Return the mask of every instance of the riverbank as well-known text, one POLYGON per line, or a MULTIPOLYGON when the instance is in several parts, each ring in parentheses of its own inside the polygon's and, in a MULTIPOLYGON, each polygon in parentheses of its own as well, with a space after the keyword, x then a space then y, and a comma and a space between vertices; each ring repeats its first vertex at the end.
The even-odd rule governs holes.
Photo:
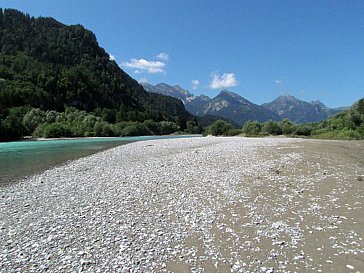
POLYGON ((50 168, 64 164, 70 161, 121 145, 137 141, 141 141, 155 139, 194 137, 197 135, 181 135, 175 136, 167 135, 165 136, 149 136, 127 137, 104 137, 82 138, 41 139, 35 140, 7 142, 0 143, 0 187, 7 184, 13 183, 27 176, 44 171, 50 168))
POLYGON ((77 160, 1 189, 0 202, 0 245, 0 272, 37 272, 47 270, 53 272, 68 271, 103 272, 192 272, 228 272, 232 271, 275 272, 347 272, 360 270, 364 264, 363 257, 364 216, 363 209, 364 141, 345 142, 276 138, 253 139, 240 137, 224 138, 206 138, 174 139, 137 142, 118 147, 77 160))

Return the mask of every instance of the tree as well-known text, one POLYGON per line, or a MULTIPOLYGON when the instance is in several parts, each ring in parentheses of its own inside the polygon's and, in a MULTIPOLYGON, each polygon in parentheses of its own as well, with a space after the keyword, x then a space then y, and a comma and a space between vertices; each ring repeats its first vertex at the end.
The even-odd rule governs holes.
POLYGON ((247 121, 244 125, 242 129, 244 133, 248 134, 257 135, 261 132, 262 125, 257 121, 247 121))
POLYGON ((263 132, 273 135, 278 135, 282 134, 282 129, 278 123, 273 121, 268 121, 264 123, 263 122, 262 131, 263 132))
POLYGON ((192 117, 194 118, 190 121, 187 121, 186 124, 186 132, 193 134, 197 134, 201 133, 202 129, 199 125, 196 117, 192 117))
POLYGON ((46 116, 45 118, 46 122, 51 123, 53 123, 59 121, 58 116, 61 114, 53 110, 51 110, 46 112, 46 116))
POLYGON ((178 129, 178 127, 176 123, 169 121, 162 121, 158 124, 160 124, 160 134, 163 135, 167 135, 176 132, 178 129))
POLYGON ((46 125, 43 129, 43 137, 49 138, 68 137, 72 137, 73 135, 71 130, 67 125, 66 123, 62 122, 58 123, 46 124, 46 125))
POLYGON ((114 131, 111 125, 106 123, 105 122, 102 126, 101 135, 103 137, 110 137, 114 136, 114 131))
POLYGON ((206 129, 206 133, 209 134, 216 136, 220 136, 225 135, 225 136, 229 135, 229 131, 232 130, 234 130, 234 126, 233 125, 222 120, 218 120, 216 121, 206 129))
POLYGON ((290 120, 286 119, 285 118, 282 122, 281 120, 280 126, 282 130, 282 132, 284 135, 288 135, 293 133, 294 129, 294 125, 290 120))
POLYGON ((350 109, 352 110, 349 110, 346 116, 346 119, 344 120, 345 126, 348 129, 353 129, 353 130, 360 125, 362 121, 359 112, 354 110, 355 109, 350 109))
POLYGON ((1 123, 1 128, 3 132, 0 134, 3 135, 3 139, 8 139, 6 140, 15 139, 19 137, 19 136, 23 136, 27 131, 23 124, 24 108, 22 107, 17 107, 15 108, 11 108, 9 112, 9 113, 4 120, 0 121, 1 123))
POLYGON ((308 124, 301 124, 303 125, 298 125, 293 133, 293 134, 298 135, 305 136, 309 136, 311 133, 313 129, 311 128, 313 127, 308 124))
POLYGON ((38 108, 32 108, 31 110, 26 113, 23 119, 23 123, 26 128, 27 128, 29 132, 33 132, 40 124, 46 122, 46 113, 40 109, 38 108))
POLYGON ((135 122, 131 125, 126 126, 123 130, 122 128, 121 135, 124 136, 136 136, 151 135, 151 132, 148 127, 147 127, 143 124, 135 122))

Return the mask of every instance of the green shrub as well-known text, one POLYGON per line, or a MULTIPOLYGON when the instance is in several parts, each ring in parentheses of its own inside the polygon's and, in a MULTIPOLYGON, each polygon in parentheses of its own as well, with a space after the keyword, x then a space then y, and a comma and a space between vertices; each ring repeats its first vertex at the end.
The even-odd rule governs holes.
POLYGON ((113 126, 107 123, 103 123, 101 131, 101 136, 104 137, 113 137, 114 135, 114 133, 113 126))
POLYGON ((238 129, 234 129, 236 128, 228 130, 227 135, 228 136, 233 136, 240 135, 242 132, 242 130, 238 129))
POLYGON ((42 137, 49 138, 68 137, 72 137, 73 136, 72 131, 66 123, 51 123, 53 124, 46 123, 43 127, 42 137))
POLYGON ((294 125, 290 120, 286 119, 284 119, 281 123, 280 121, 280 126, 282 130, 282 134, 287 135, 289 135, 293 133, 294 129, 294 125))
POLYGON ((337 134, 337 138, 340 139, 348 140, 355 139, 361 139, 362 137, 359 133, 358 131, 350 129, 343 129, 337 134))
POLYGON ((262 127, 261 131, 272 135, 278 135, 282 134, 282 129, 278 123, 273 121, 266 121, 268 122, 264 122, 262 127))
POLYGON ((159 123, 160 127, 160 134, 163 135, 167 135, 175 132, 179 129, 177 124, 173 122, 169 121, 162 121, 159 123))
POLYGON ((249 135, 258 135, 261 131, 262 125, 257 121, 247 121, 244 125, 242 129, 243 132, 249 135))
POLYGON ((96 135, 96 133, 95 132, 91 132, 87 131, 89 132, 85 132, 84 137, 95 137, 96 135))
POLYGON ((208 135, 210 134, 214 136, 228 136, 230 131, 235 129, 233 125, 229 123, 222 120, 217 120, 211 125, 207 127, 204 133, 204 135, 208 135))
POLYGON ((298 125, 293 133, 294 135, 303 136, 309 136, 311 134, 312 130, 312 129, 309 125, 305 124, 301 125, 298 125))
POLYGON ((320 129, 311 132, 311 137, 317 139, 336 139, 337 137, 337 131, 334 131, 326 129, 320 129))
POLYGON ((134 123, 136 124, 126 126, 126 127, 122 129, 121 134, 121 136, 136 136, 151 135, 151 132, 148 127, 140 123, 134 123))

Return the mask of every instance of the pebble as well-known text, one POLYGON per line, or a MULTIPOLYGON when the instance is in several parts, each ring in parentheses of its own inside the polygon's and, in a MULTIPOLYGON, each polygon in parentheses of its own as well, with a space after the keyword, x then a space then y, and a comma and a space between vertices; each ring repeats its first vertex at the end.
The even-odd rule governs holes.
MULTIPOLYGON (((364 250, 359 243, 363 234, 344 232, 348 242, 343 241, 342 236, 330 230, 331 223, 343 230, 343 225, 351 221, 344 212, 336 210, 336 204, 344 188, 333 189, 328 202, 322 202, 314 193, 315 186, 328 177, 334 176, 347 182, 339 172, 325 168, 325 176, 319 166, 312 165, 308 176, 286 176, 303 157, 300 153, 293 151, 274 156, 277 147, 295 150, 305 141, 297 139, 218 138, 204 138, 159 140, 131 143, 65 164, 1 189, 0 210, 0 242, 0 272, 35 272, 39 271, 62 272, 167 272, 170 261, 178 261, 187 265, 196 272, 204 271, 202 264, 207 261, 216 266, 226 266, 234 272, 281 272, 296 271, 288 257, 294 257, 296 264, 305 267, 304 272, 317 272, 320 267, 312 268, 317 257, 306 251, 300 251, 307 237, 324 236, 328 232, 333 235, 328 239, 338 251, 363 254, 364 250), (329 204, 333 209, 330 215, 324 215, 329 204), (317 221, 308 225, 305 217, 313 218, 317 221), (302 204, 300 199, 313 197, 310 202, 302 204)), ((361 205, 347 202, 353 210, 361 205)), ((323 258, 335 259, 335 254, 345 255, 340 252, 323 258)))

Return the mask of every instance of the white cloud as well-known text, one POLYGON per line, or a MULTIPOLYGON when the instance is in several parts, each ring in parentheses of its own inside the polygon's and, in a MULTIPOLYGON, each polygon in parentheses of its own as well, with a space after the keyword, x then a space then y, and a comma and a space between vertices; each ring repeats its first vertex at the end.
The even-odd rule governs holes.
POLYGON ((225 73, 222 75, 221 76, 216 73, 212 73, 212 79, 209 86, 213 89, 221 89, 236 86, 238 85, 238 81, 236 80, 235 75, 234 73, 225 73))
POLYGON ((281 86, 283 82, 282 80, 275 80, 275 84, 278 84, 276 85, 281 86))
POLYGON ((124 62, 123 61, 122 66, 135 69, 134 73, 135 73, 139 74, 144 72, 145 71, 151 74, 164 72, 165 63, 160 61, 150 61, 143 59, 131 59, 131 61, 129 62, 124 62))
POLYGON ((169 54, 162 52, 156 56, 158 59, 165 62, 169 60, 169 54))
POLYGON ((115 61, 116 60, 114 55, 110 54, 109 58, 111 61, 115 61))
POLYGON ((192 89, 195 90, 197 89, 200 83, 199 80, 192 80, 192 89))

